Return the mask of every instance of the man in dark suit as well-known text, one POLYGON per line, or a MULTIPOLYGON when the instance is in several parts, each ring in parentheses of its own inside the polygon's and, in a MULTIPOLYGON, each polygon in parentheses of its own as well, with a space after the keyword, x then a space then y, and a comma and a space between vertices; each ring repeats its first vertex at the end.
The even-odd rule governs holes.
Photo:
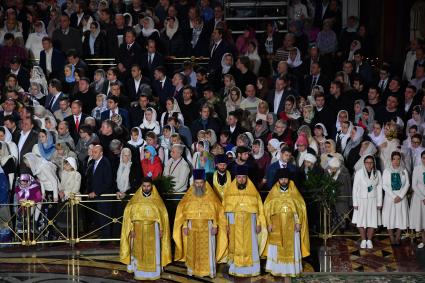
POLYGON ((110 95, 107 99, 107 104, 108 110, 102 112, 101 115, 101 121, 111 119, 114 114, 118 114, 121 116, 122 120, 122 125, 126 127, 128 130, 130 127, 129 115, 127 111, 127 110, 118 107, 119 101, 119 97, 110 95))
POLYGON ((356 74, 360 75, 363 80, 366 84, 366 85, 370 85, 374 80, 373 79, 373 72, 371 67, 367 61, 366 63, 364 56, 363 51, 360 49, 354 52, 355 69, 354 70, 356 74))
POLYGON ((335 111, 332 106, 327 103, 325 99, 325 95, 324 94, 320 92, 316 94, 315 99, 316 104, 315 109, 315 114, 311 124, 315 126, 318 122, 324 124, 328 132, 328 135, 332 137, 336 134, 335 132, 336 128, 335 124, 336 120, 336 115, 335 111))
POLYGON ((150 92, 151 93, 152 91, 150 85, 150 80, 146 77, 142 75, 142 72, 140 66, 141 65, 135 64, 131 67, 131 77, 127 82, 126 86, 127 94, 131 101, 135 101, 139 98, 142 93, 150 92))
POLYGON ((131 128, 136 127, 137 127, 143 123, 144 113, 148 106, 149 108, 149 96, 143 93, 139 96, 137 104, 133 104, 130 108, 129 112, 131 128))
POLYGON ((234 145, 236 145, 236 141, 238 136, 243 133, 247 131, 247 130, 241 127, 238 121, 238 116, 235 111, 231 111, 228 115, 227 120, 227 124, 224 129, 224 130, 229 132, 230 134, 230 143, 234 145))
POLYGON ((102 93, 108 96, 110 94, 111 88, 111 83, 117 82, 118 83, 122 85, 122 84, 118 79, 119 71, 117 67, 110 67, 107 72, 107 74, 106 72, 107 78, 104 83, 102 89, 102 93))
POLYGON ((30 84, 30 76, 29 71, 22 66, 21 63, 20 59, 16 56, 11 59, 10 64, 10 73, 16 75, 17 81, 19 85, 20 86, 26 91, 28 91, 30 84))
POLYGON ((312 90, 314 86, 318 85, 322 86, 325 91, 325 93, 327 93, 330 85, 330 83, 326 76, 321 73, 321 67, 319 62, 312 62, 310 68, 310 75, 307 75, 304 81, 302 93, 306 97, 310 95, 312 90))
POLYGON ((267 100, 269 107, 270 112, 272 112, 277 115, 283 111, 284 111, 285 107, 285 101, 288 96, 292 94, 293 94, 291 90, 287 90, 288 84, 288 78, 285 76, 281 77, 278 77, 275 82, 275 89, 270 91, 269 96, 268 94, 267 100))
POLYGON ((210 50, 210 57, 208 69, 209 73, 212 74, 221 75, 222 68, 221 64, 222 58, 225 53, 231 53, 231 50, 227 43, 223 40, 223 29, 219 28, 215 28, 212 34, 213 44, 210 50))
POLYGON ((166 71, 164 67, 160 66, 155 69, 154 74, 155 81, 154 81, 152 86, 153 86, 154 95, 159 101, 161 107, 165 107, 166 98, 173 97, 174 91, 174 86, 173 86, 171 81, 166 75, 166 71))
POLYGON ((5 117, 10 116, 8 115, 12 116, 15 121, 18 121, 20 118, 19 113, 15 110, 16 108, 16 102, 13 98, 9 98, 4 102, 3 106, 3 110, 1 111, 0 112, 0 126, 3 126, 4 124, 5 117))
POLYGON ((65 95, 61 92, 62 88, 61 82, 57 79, 52 79, 49 84, 49 94, 46 99, 45 105, 46 109, 50 110, 53 113, 57 110, 59 109, 59 103, 60 99, 65 95))
POLYGON ((78 1, 76 4, 75 12, 70 15, 70 26, 76 29, 81 30, 83 29, 83 24, 82 20, 85 15, 86 15, 85 11, 87 10, 87 6, 85 2, 83 1, 78 1))
POLYGON ((296 166, 292 163, 291 164, 292 150, 288 147, 283 147, 280 152, 281 152, 280 159, 274 163, 270 164, 266 171, 266 174, 264 178, 266 182, 265 188, 269 190, 270 190, 275 183, 276 182, 275 177, 277 171, 281 168, 285 168, 289 170, 293 175, 294 176, 293 180, 297 183, 297 170, 296 166))
POLYGON ((200 118, 194 121, 191 125, 191 127, 192 137, 197 138, 197 135, 200 130, 204 130, 211 129, 215 132, 218 137, 220 133, 220 123, 217 118, 212 117, 211 114, 212 112, 213 114, 213 110, 208 104, 204 104, 201 108, 200 113, 200 118))
POLYGON ((79 134, 79 129, 82 124, 84 124, 85 119, 89 116, 83 113, 82 112, 82 105, 81 101, 77 100, 74 100, 71 105, 71 109, 72 115, 69 116, 64 119, 68 124, 69 126, 69 130, 70 134, 73 139, 76 145, 80 137, 79 134))
POLYGON ((152 81, 153 79, 153 73, 156 68, 164 65, 164 60, 163 56, 159 53, 157 51, 156 42, 153 40, 148 40, 147 48, 147 52, 143 54, 142 54, 141 58, 141 62, 140 62, 143 75, 150 78, 152 81))
POLYGON ((180 103, 183 99, 183 89, 184 87, 187 83, 187 79, 183 74, 179 72, 175 72, 172 79, 172 84, 174 87, 173 97, 180 103))
POLYGON ((122 77, 126 79, 130 77, 130 69, 133 64, 139 64, 141 61, 141 55, 143 51, 142 47, 135 41, 136 37, 136 33, 133 29, 126 31, 124 40, 125 42, 120 45, 118 53, 116 60, 118 68, 122 77))
POLYGON ((48 37, 44 37, 42 40, 42 45, 44 50, 40 51, 40 59, 39 64, 47 78, 62 78, 64 74, 63 73, 64 67, 66 63, 66 59, 64 55, 60 50, 53 48, 52 44, 52 40, 48 37))
POLYGON ((28 169, 22 161, 23 156, 27 153, 32 151, 33 146, 38 143, 38 133, 33 129, 34 127, 34 123, 32 119, 24 119, 21 123, 21 128, 22 130, 19 137, 18 144, 19 160, 21 172, 26 169, 28 169))
MULTIPOLYGON (((94 164, 89 169, 93 171, 88 174, 88 192, 89 198, 99 200, 105 200, 105 198, 100 197, 104 194, 111 194, 115 193, 113 188, 112 171, 111 165, 108 159, 103 156, 103 147, 100 145, 95 145, 92 151, 92 156, 94 160, 94 164)), ((96 210, 102 214, 97 214, 96 221, 97 226, 101 227, 105 225, 105 227, 101 229, 101 238, 110 238, 112 235, 112 224, 108 217, 112 217, 113 210, 113 206, 111 203, 103 202, 98 202, 96 205, 96 210)))
POLYGON ((12 141, 16 144, 18 144, 21 130, 19 129, 17 125, 17 121, 19 121, 19 117, 18 119, 16 119, 11 115, 9 115, 4 117, 4 126, 9 130, 12 135, 12 141))

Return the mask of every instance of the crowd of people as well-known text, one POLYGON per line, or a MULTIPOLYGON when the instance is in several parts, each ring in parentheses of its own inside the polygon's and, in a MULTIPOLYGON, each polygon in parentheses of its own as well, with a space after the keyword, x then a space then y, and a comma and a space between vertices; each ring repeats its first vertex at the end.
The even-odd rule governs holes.
MULTIPOLYGON (((403 70, 398 70, 384 62, 372 67, 367 58, 374 55, 375 46, 365 27, 352 15, 342 26, 340 4, 338 0, 290 1, 288 32, 280 32, 273 21, 265 22, 261 34, 249 25, 240 36, 233 35, 224 17, 223 7, 215 1, 166 0, 154 1, 52 1, 46 0, 28 4, 21 0, 7 1, 0 8, 0 29, 1 107, 0 116, 1 204, 17 204, 23 200, 33 200, 39 204, 32 214, 41 232, 46 226, 45 215, 50 219, 56 214, 57 205, 42 205, 41 201, 64 202, 73 194, 84 194, 93 199, 102 199, 102 195, 113 194, 123 200, 139 189, 144 178, 172 177, 172 193, 185 193, 194 181, 193 170, 203 169, 209 184, 223 202, 228 188, 235 182, 240 167, 247 167, 247 176, 256 190, 269 192, 276 183, 278 170, 285 167, 304 198, 312 197, 305 184, 311 174, 326 174, 338 182, 340 198, 332 209, 333 222, 342 232, 354 225, 361 234, 360 247, 372 249, 374 230, 382 225, 387 228, 393 245, 401 245, 401 231, 409 228, 423 234, 417 248, 423 248, 425 241, 425 97, 425 67, 424 42, 418 39, 410 41, 403 70), (114 58, 116 64, 106 69, 94 69, 84 61, 89 58, 114 58), (184 56, 209 58, 207 65, 187 61, 177 68, 167 61, 184 56), (353 207, 352 224, 344 219, 353 207)), ((109 219, 95 216, 87 211, 83 221, 98 223, 103 238, 119 235, 121 226, 107 225, 109 219)), ((121 216, 125 207, 99 201, 95 208, 105 216, 121 216)), ((311 229, 317 229, 318 206, 308 205, 307 211, 311 229)), ((4 220, 14 211, 0 204, 2 227, 7 227, 4 220)), ((167 211, 174 221, 178 201, 167 211)))

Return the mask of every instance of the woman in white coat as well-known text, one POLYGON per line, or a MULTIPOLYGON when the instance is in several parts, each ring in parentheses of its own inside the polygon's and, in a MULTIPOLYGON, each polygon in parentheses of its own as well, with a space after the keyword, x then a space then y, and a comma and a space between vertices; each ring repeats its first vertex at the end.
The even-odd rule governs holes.
POLYGON ((364 249, 365 248, 372 249, 373 247, 372 240, 375 230, 381 223, 382 194, 382 182, 381 173, 376 168, 376 162, 373 156, 367 156, 364 160, 364 166, 359 170, 355 174, 353 186, 353 204, 354 210, 352 223, 356 224, 361 236, 361 243, 360 248, 364 249))
POLYGON ((421 249, 424 248, 425 240, 425 149, 421 154, 421 164, 415 167, 413 171, 412 182, 412 186, 413 194, 410 205, 409 219, 410 219, 409 227, 417 232, 422 232, 422 242, 417 247, 421 249))
POLYGON ((391 166, 385 169, 382 176, 383 182, 383 189, 385 193, 382 215, 382 220, 383 226, 387 228, 390 236, 391 244, 394 245, 400 245, 401 231, 407 229, 408 225, 408 203, 406 195, 410 187, 409 176, 407 170, 401 166, 401 153, 396 151, 391 154, 391 166), (394 235, 394 229, 396 229, 395 238, 394 235))

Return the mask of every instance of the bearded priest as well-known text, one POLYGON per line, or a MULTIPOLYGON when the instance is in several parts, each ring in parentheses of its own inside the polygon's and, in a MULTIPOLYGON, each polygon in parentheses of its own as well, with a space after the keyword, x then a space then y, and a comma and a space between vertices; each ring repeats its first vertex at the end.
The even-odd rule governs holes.
POLYGON ((222 262, 226 259, 227 246, 226 221, 222 204, 217 195, 205 179, 205 169, 193 169, 193 176, 194 182, 180 202, 177 207, 173 233, 173 238, 175 242, 175 260, 185 262, 188 275, 193 276, 193 275, 202 277, 207 276, 214 278, 216 274, 216 264, 222 262))

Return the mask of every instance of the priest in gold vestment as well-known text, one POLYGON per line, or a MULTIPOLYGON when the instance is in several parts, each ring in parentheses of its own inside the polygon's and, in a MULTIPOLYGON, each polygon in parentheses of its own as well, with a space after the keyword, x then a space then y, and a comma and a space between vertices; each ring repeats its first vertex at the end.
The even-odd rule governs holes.
POLYGON ((216 274, 216 263, 221 262, 226 259, 227 247, 226 221, 222 204, 216 194, 211 187, 205 180, 205 169, 193 169, 193 176, 194 182, 178 205, 174 225, 173 234, 173 238, 175 242, 175 260, 186 262, 188 276, 194 275, 202 277, 207 276, 214 278, 216 274))
POLYGON ((290 172, 286 169, 279 169, 276 174, 276 179, 278 180, 269 193, 265 201, 264 206, 269 235, 268 233, 267 247, 264 254, 267 255, 266 271, 270 272, 272 275, 277 276, 285 277, 285 282, 290 282, 291 278, 299 275, 302 270, 302 258, 308 256, 310 252, 309 235, 306 210, 305 202, 296 187, 293 181, 290 180, 290 172))
POLYGON ((236 177, 224 195, 224 208, 228 223, 229 244, 228 261, 230 275, 241 277, 248 277, 260 275, 260 257, 265 247, 267 239, 267 229, 262 200, 256 188, 252 182, 248 177, 248 168, 245 166, 236 166, 236 177))
POLYGON ((230 185, 232 181, 230 172, 227 169, 227 165, 228 159, 226 154, 220 154, 215 157, 216 171, 213 173, 212 177, 212 181, 209 183, 213 185, 214 192, 215 191, 216 192, 221 202, 222 200, 223 202, 224 193, 230 186, 230 185))
POLYGON ((159 279, 163 267, 172 262, 169 223, 167 211, 165 206, 157 190, 149 177, 142 180, 142 185, 131 199, 127 205, 124 212, 121 235, 120 250, 120 261, 127 265, 127 271, 133 273, 136 280, 154 280, 159 279))

